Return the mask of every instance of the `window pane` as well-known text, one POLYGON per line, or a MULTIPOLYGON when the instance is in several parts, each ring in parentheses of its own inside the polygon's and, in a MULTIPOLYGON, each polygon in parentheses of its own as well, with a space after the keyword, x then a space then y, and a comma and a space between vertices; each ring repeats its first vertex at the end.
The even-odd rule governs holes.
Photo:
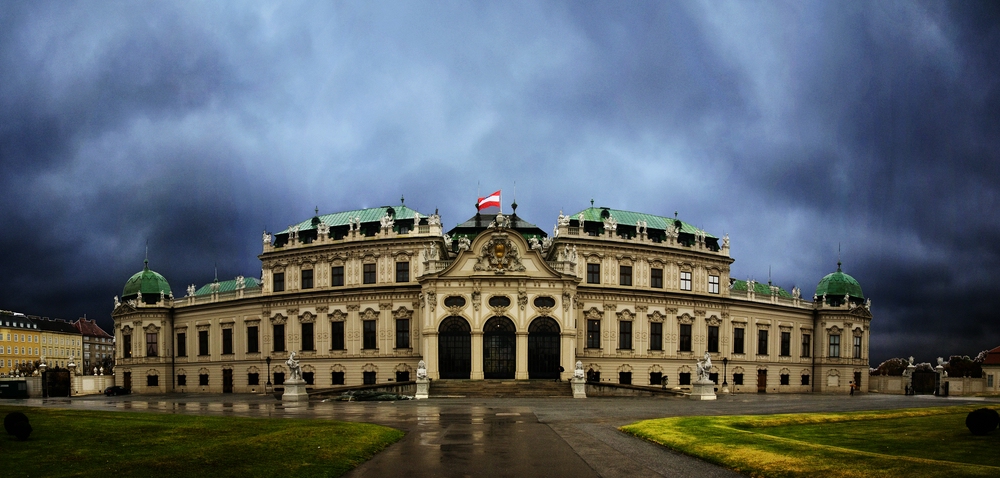
POLYGON ((719 276, 709 275, 708 290, 711 293, 719 294, 719 276))
POLYGON ((222 329, 222 342, 223 354, 233 354, 233 329, 222 329))
POLYGON ((632 266, 620 266, 620 280, 619 284, 623 286, 632 286, 632 266))
POLYGON ((344 350, 344 322, 341 322, 331 322, 331 350, 344 350))
POLYGON ((719 326, 709 326, 708 331, 708 351, 714 353, 719 352, 718 346, 719 340, 719 326))
POLYGON ((600 348, 600 320, 587 320, 587 348, 600 348))
POLYGON ((790 347, 791 333, 782 331, 781 333, 780 356, 790 356, 790 347))
POLYGON ((372 320, 365 320, 363 323, 363 349, 377 349, 376 330, 376 321, 372 320))
POLYGON ((208 331, 198 331, 199 347, 199 355, 204 356, 209 355, 209 342, 208 331))
POLYGON ((344 286, 344 266, 333 266, 331 270, 331 286, 344 286))
POLYGON ((651 275, 650 286, 653 288, 663 288, 663 270, 660 268, 652 268, 651 271, 651 275))
POLYGON ((658 322, 650 323, 650 350, 655 350, 657 351, 662 350, 662 323, 658 322))
POLYGON ((802 339, 802 357, 810 357, 811 353, 811 334, 803 334, 802 339))
POLYGON ((311 351, 315 350, 314 343, 314 323, 301 323, 302 333, 302 350, 311 351))
POLYGON ((600 264, 587 264, 587 283, 594 284, 600 284, 600 264))
POLYGON ((177 333, 177 357, 186 357, 186 333, 177 333))
POLYGON ((284 324, 273 324, 273 351, 279 352, 281 351, 285 351, 285 331, 284 324))
POLYGON ((273 274, 273 292, 279 292, 284 291, 284 273, 278 272, 273 274))
POLYGON ((403 349, 410 348, 410 337, 409 339, 410 330, 409 319, 396 319, 396 348, 403 349))
POLYGON ((692 327, 690 324, 680 324, 679 350, 682 352, 690 352, 692 349, 691 339, 692 327))
POLYGON ((744 354, 744 328, 734 328, 734 345, 733 354, 744 354))
POLYGON ((249 353, 259 353, 259 343, 258 332, 259 328, 256 326, 251 326, 247 328, 247 338, 248 342, 247 351, 249 353))
POLYGON ((363 284, 376 284, 376 264, 363 264, 363 284))
POLYGON ((632 349, 632 322, 628 321, 620 321, 619 342, 619 349, 632 349))
POLYGON ((768 355, 768 330, 758 330, 758 346, 757 355, 768 355))
POLYGON ((409 282, 409 262, 407 261, 405 262, 396 262, 396 282, 409 282))
POLYGON ((680 272, 680 290, 691 290, 691 272, 680 272))
POLYGON ((301 279, 302 289, 309 289, 313 288, 313 270, 309 269, 310 270, 302 270, 301 275, 301 279))

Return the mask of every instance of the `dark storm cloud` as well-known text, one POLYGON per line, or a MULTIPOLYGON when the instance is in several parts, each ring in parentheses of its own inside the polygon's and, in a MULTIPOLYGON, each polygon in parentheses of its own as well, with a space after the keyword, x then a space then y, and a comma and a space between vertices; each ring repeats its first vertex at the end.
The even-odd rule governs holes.
POLYGON ((819 278, 835 269, 838 255, 874 302, 872 362, 899 355, 969 353, 1000 344, 993 318, 991 282, 1000 265, 997 237, 999 129, 997 6, 986 2, 768 3, 470 3, 386 4, 242 3, 224 4, 102 3, 79 6, 25 1, 0 11, 0 169, 0 246, 13 253, 0 262, 0 308, 71 318, 85 313, 108 324, 111 298, 142 265, 147 240, 151 267, 165 275, 178 295, 189 283, 205 284, 219 271, 220 279, 259 274, 260 230, 278 231, 313 214, 397 203, 403 194, 408 205, 428 214, 439 208, 448 227, 468 218, 476 193, 503 187, 506 211, 517 181, 519 215, 549 231, 560 208, 568 214, 596 204, 679 217, 716 235, 732 234, 733 277, 765 279, 771 268, 775 283, 811 295, 819 278))

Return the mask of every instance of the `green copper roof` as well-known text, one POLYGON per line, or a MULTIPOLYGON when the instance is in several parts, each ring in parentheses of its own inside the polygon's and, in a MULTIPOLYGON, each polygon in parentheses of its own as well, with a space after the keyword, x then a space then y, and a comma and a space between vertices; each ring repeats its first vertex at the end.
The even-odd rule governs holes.
MULTIPOLYGON (((767 283, 755 282, 754 289, 755 294, 771 295, 771 288, 767 283)), ((739 280, 734 280, 731 289, 735 291, 747 291, 747 281, 739 280)), ((791 294, 782 288, 778 286, 776 295, 783 298, 792 298, 791 294)))
MULTIPOLYGON (((609 208, 591 207, 569 216, 571 220, 577 220, 581 212, 584 214, 584 220, 587 222, 603 222, 602 213, 606 209, 610 214, 620 225, 636 226, 637 221, 645 221, 648 229, 665 231, 667 228, 668 221, 672 221, 680 222, 680 232, 694 235, 700 229, 682 221, 672 218, 643 213, 620 210, 609 208)), ((714 236, 705 232, 705 237, 718 239, 714 236)))
MULTIPOLYGON (((221 293, 236 291, 237 279, 216 282, 219 284, 218 292, 221 293)), ((261 288, 261 282, 258 278, 246 277, 244 279, 244 290, 251 290, 261 288)), ((215 282, 204 285, 195 292, 195 296, 210 295, 213 293, 212 286, 215 282)))
POLYGON ((841 271, 841 264, 839 261, 837 271, 829 274, 822 278, 817 287, 815 295, 822 297, 825 294, 829 296, 843 296, 849 294, 852 298, 859 299, 864 298, 860 284, 851 276, 841 271))
MULTIPOLYGON (((394 221, 416 218, 416 214, 420 214, 421 218, 429 217, 403 205, 396 206, 386 206, 348 211, 316 216, 317 219, 331 227, 344 226, 348 226, 351 220, 356 217, 360 217, 362 223, 378 222, 385 216, 387 211, 391 208, 394 213, 394 221)), ((319 222, 314 223, 313 217, 297 224, 290 226, 292 227, 298 226, 299 231, 311 230, 316 228, 319 222)), ((276 234, 287 234, 290 230, 288 228, 276 234)))
POLYGON ((126 283, 123 290, 123 299, 135 297, 140 291, 146 298, 151 298, 154 296, 158 299, 161 292, 168 296, 172 295, 171 289, 166 279, 158 273, 148 268, 148 259, 144 263, 144 269, 131 277, 126 283))

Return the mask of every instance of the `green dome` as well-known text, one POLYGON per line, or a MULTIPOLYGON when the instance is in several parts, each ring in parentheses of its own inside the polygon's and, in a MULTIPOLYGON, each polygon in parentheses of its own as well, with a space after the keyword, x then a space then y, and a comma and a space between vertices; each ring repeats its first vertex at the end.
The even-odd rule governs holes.
POLYGON ((131 277, 124 286, 122 300, 134 298, 141 292, 143 295, 143 302, 153 303, 158 300, 161 292, 167 296, 172 296, 171 289, 166 279, 158 273, 148 268, 148 259, 144 263, 144 269, 131 277))
POLYGON ((841 264, 839 261, 837 271, 829 274, 822 278, 818 284, 816 290, 816 296, 821 297, 824 295, 831 296, 844 296, 849 294, 852 299, 860 300, 864 298, 860 284, 851 276, 841 271, 841 264))

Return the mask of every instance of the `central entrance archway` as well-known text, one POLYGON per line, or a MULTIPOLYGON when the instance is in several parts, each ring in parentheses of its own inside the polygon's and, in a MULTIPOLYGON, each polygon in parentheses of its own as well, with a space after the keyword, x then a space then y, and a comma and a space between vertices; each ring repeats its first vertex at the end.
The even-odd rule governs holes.
POLYGON ((516 328, 513 322, 508 317, 492 317, 485 323, 483 334, 484 341, 483 352, 483 363, 484 379, 511 379, 515 378, 516 350, 516 338, 515 334, 516 328))
POLYGON ((557 379, 560 375, 560 329, 558 323, 550 317, 539 317, 529 325, 528 334, 528 371, 530 379, 557 379))
POLYGON ((469 379, 471 370, 471 328, 469 324, 464 318, 454 316, 444 319, 439 327, 438 344, 439 373, 441 379, 469 379))

